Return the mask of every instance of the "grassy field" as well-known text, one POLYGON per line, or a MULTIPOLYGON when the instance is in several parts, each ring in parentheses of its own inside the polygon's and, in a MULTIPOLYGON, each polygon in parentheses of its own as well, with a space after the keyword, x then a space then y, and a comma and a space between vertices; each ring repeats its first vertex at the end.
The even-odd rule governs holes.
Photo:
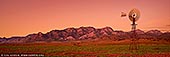
POLYGON ((142 41, 140 42, 139 40, 139 49, 135 51, 133 51, 129 50, 129 42, 127 41, 112 41, 106 40, 108 41, 91 41, 85 42, 87 41, 82 42, 78 41, 74 41, 61 43, 62 42, 45 43, 36 43, 18 44, 0 44, 0 54, 11 54, 16 53, 14 54, 29 53, 37 53, 44 54, 46 56, 77 56, 75 57, 88 56, 86 57, 90 56, 95 57, 97 56, 102 57, 109 56, 107 57, 118 56, 150 56, 159 56, 163 57, 170 56, 170 44, 162 41, 163 42, 157 41, 142 41))

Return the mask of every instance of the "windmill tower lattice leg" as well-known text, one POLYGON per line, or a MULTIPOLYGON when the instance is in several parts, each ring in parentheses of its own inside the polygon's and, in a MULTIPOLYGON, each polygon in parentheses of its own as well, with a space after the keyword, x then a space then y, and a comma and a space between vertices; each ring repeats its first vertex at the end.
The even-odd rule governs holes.
POLYGON ((128 49, 133 51, 134 50, 138 50, 138 38, 136 32, 136 25, 138 24, 133 23, 132 26, 132 31, 131 42, 129 47, 130 48, 128 49))

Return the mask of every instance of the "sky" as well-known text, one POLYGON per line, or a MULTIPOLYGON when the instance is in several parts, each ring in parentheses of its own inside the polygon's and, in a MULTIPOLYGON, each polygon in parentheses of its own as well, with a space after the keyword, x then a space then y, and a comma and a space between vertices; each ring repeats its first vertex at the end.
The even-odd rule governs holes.
POLYGON ((71 27, 79 28, 80 27, 86 27, 91 26, 97 28, 102 28, 108 26, 113 28, 113 30, 117 30, 130 31, 131 29, 131 21, 127 18, 129 17, 121 17, 121 12, 129 13, 130 9, 136 8, 140 10, 141 15, 138 21, 137 22, 137 29, 140 29, 146 31, 151 30, 155 30, 155 29, 163 31, 170 31, 170 0, 0 0, 0 37, 22 36, 26 36, 27 34, 41 32, 45 33, 55 29, 60 30, 71 27))

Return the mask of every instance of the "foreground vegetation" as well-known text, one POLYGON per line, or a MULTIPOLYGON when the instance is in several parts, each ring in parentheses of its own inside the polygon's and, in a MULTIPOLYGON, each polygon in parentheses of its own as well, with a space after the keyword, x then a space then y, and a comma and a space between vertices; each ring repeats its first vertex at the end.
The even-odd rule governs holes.
POLYGON ((44 43, 35 43, 19 44, 0 44, 0 54, 11 53, 37 53, 44 54, 46 56, 102 56, 111 56, 109 57, 116 56, 170 56, 170 45, 169 43, 165 43, 158 41, 139 42, 139 49, 135 51, 133 51, 129 50, 129 42, 127 41, 112 41, 106 40, 108 41, 95 41, 85 42, 87 41, 82 42, 78 41, 73 41, 61 43, 62 42, 44 43))

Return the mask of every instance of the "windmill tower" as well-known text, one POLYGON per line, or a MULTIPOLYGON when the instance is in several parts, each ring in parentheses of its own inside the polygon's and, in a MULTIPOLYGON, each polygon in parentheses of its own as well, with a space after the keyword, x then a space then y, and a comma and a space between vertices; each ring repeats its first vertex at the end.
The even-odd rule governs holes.
POLYGON ((130 11, 128 16, 131 22, 132 22, 131 26, 132 24, 132 30, 131 28, 132 32, 131 41, 129 48, 129 50, 138 50, 138 38, 136 32, 136 26, 137 26, 136 22, 139 18, 140 17, 140 13, 139 10, 134 8, 135 9, 133 9, 130 11))
MULTIPOLYGON (((131 10, 128 15, 129 19, 132 23, 131 26, 132 24, 131 32, 132 30, 131 42, 129 47, 129 51, 130 50, 134 51, 132 50, 138 50, 138 38, 136 32, 136 26, 137 26, 136 22, 139 18, 140 17, 140 13, 138 9, 135 8, 131 10)), ((126 14, 121 14, 121 18, 122 17, 126 16, 126 14)))

